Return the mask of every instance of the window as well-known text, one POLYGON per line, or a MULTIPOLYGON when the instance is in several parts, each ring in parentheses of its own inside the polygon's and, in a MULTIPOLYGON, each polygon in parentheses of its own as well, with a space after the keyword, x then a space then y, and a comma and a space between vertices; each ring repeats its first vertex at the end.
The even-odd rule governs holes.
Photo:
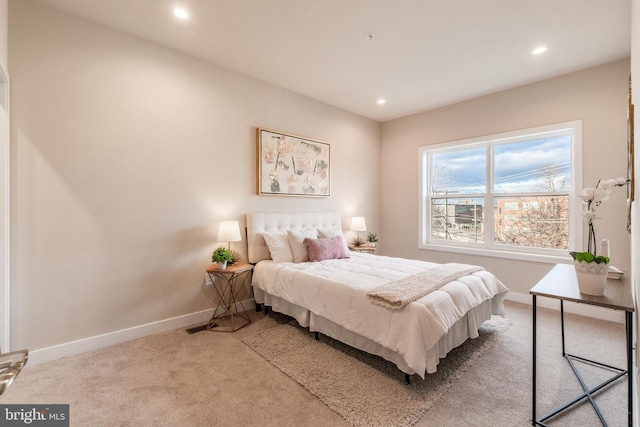
POLYGON ((580 174, 581 121, 556 125, 467 140, 421 147, 421 207, 420 248, 448 250, 467 248, 472 254, 474 250, 493 251, 498 254, 536 254, 554 256, 566 256, 569 247, 581 247, 581 229, 580 205, 575 203, 574 190, 582 186, 577 180, 580 174))

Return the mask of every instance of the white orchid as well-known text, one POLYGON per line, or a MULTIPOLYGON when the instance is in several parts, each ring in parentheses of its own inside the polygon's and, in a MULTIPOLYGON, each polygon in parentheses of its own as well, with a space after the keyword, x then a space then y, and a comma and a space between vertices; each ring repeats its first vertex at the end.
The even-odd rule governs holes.
POLYGON ((600 180, 595 188, 585 188, 580 196, 587 205, 585 210, 583 213, 586 219, 592 219, 596 209, 601 203, 609 199, 612 189, 617 186, 622 186, 626 184, 627 180, 623 178, 615 178, 617 179, 600 180))
POLYGON ((585 204, 582 214, 584 218, 588 221, 589 232, 588 239, 588 252, 570 252, 573 257, 579 261, 586 260, 589 262, 593 260, 609 263, 609 259, 605 257, 596 257, 596 243, 595 232, 593 224, 593 220, 600 218, 596 216, 596 209, 603 202, 608 200, 613 188, 626 185, 629 181, 624 178, 614 178, 616 179, 600 180, 594 188, 585 188, 579 196, 585 204))
POLYGON ((588 220, 599 219, 599 217, 596 217, 596 213, 595 210, 584 209, 582 213, 583 217, 588 220))

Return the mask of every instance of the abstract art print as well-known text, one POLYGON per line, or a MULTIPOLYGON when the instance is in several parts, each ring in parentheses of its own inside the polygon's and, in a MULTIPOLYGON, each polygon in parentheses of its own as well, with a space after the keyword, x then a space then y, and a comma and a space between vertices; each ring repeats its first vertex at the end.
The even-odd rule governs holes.
POLYGON ((266 129, 257 128, 257 178, 259 195, 274 195, 320 197, 330 197, 330 144, 328 143, 266 129))

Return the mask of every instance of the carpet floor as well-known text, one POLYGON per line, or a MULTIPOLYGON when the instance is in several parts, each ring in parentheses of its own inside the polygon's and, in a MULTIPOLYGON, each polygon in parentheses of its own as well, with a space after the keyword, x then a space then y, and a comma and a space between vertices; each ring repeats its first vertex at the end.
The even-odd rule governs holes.
POLYGON ((479 338, 468 341, 450 352, 438 366, 438 371, 422 379, 415 374, 409 387, 405 384, 404 375, 395 365, 383 359, 358 350, 325 336, 316 342, 314 334, 292 322, 260 332, 242 340, 251 348, 322 401, 355 427, 413 426, 447 391, 450 387, 486 350, 496 339, 497 334, 506 330, 511 322, 495 315, 492 320, 482 325, 479 338))
MULTIPOLYGON (((0 396, 0 404, 70 404, 70 425, 76 427, 109 426, 198 427, 258 425, 268 427, 346 427, 353 425, 318 397, 246 345, 243 340, 288 323, 292 320, 281 315, 248 312, 252 320, 250 325, 233 333, 203 332, 189 334, 181 328, 39 365, 28 365, 7 392, 0 396)), ((531 331, 531 306, 506 301, 507 319, 513 323, 503 332, 492 334, 484 351, 457 379, 440 388, 443 394, 416 423, 414 427, 452 427, 469 426, 492 427, 523 427, 531 425, 531 370, 532 364, 531 331)), ((561 355, 559 313, 552 310, 538 309, 538 417, 581 392, 580 386, 568 365, 561 355)), ((625 366, 624 325, 566 313, 567 351, 617 366, 625 366)), ((626 426, 627 380, 622 380, 599 392, 596 399, 610 426, 626 426)), ((556 417, 548 423, 551 427, 602 426, 589 404, 579 404, 571 411, 556 417)), ((392 387, 408 394, 421 386, 417 378, 409 388, 403 385, 403 376, 394 369, 388 380, 392 387)), ((607 372, 582 366, 588 384, 596 384, 607 372)), ((350 370, 342 375, 354 387, 368 379, 350 370)), ((325 364, 320 376, 330 382, 338 379, 326 372, 330 364, 325 364)), ((415 418, 399 413, 395 423, 415 418)), ((357 410, 364 418, 370 404, 357 410)), ((358 357, 352 357, 354 365, 362 363, 358 357)), ((448 357, 438 369, 444 372, 448 357)), ((370 390, 353 392, 366 396, 370 390)))

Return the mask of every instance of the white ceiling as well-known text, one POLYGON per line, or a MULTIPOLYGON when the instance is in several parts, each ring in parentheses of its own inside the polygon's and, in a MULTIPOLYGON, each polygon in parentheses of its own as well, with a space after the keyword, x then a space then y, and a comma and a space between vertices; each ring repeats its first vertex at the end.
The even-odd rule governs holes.
POLYGON ((631 0, 37 0, 44 3, 117 29, 195 56, 239 72, 381 122, 620 59, 630 57, 630 28, 631 0), (177 4, 189 11, 191 18, 182 22, 171 14, 177 4), (530 52, 541 43, 549 48, 547 53, 535 56, 530 52), (388 101, 383 106, 375 102, 381 97, 388 101), (376 35, 371 41, 366 37, 369 32, 376 35))

